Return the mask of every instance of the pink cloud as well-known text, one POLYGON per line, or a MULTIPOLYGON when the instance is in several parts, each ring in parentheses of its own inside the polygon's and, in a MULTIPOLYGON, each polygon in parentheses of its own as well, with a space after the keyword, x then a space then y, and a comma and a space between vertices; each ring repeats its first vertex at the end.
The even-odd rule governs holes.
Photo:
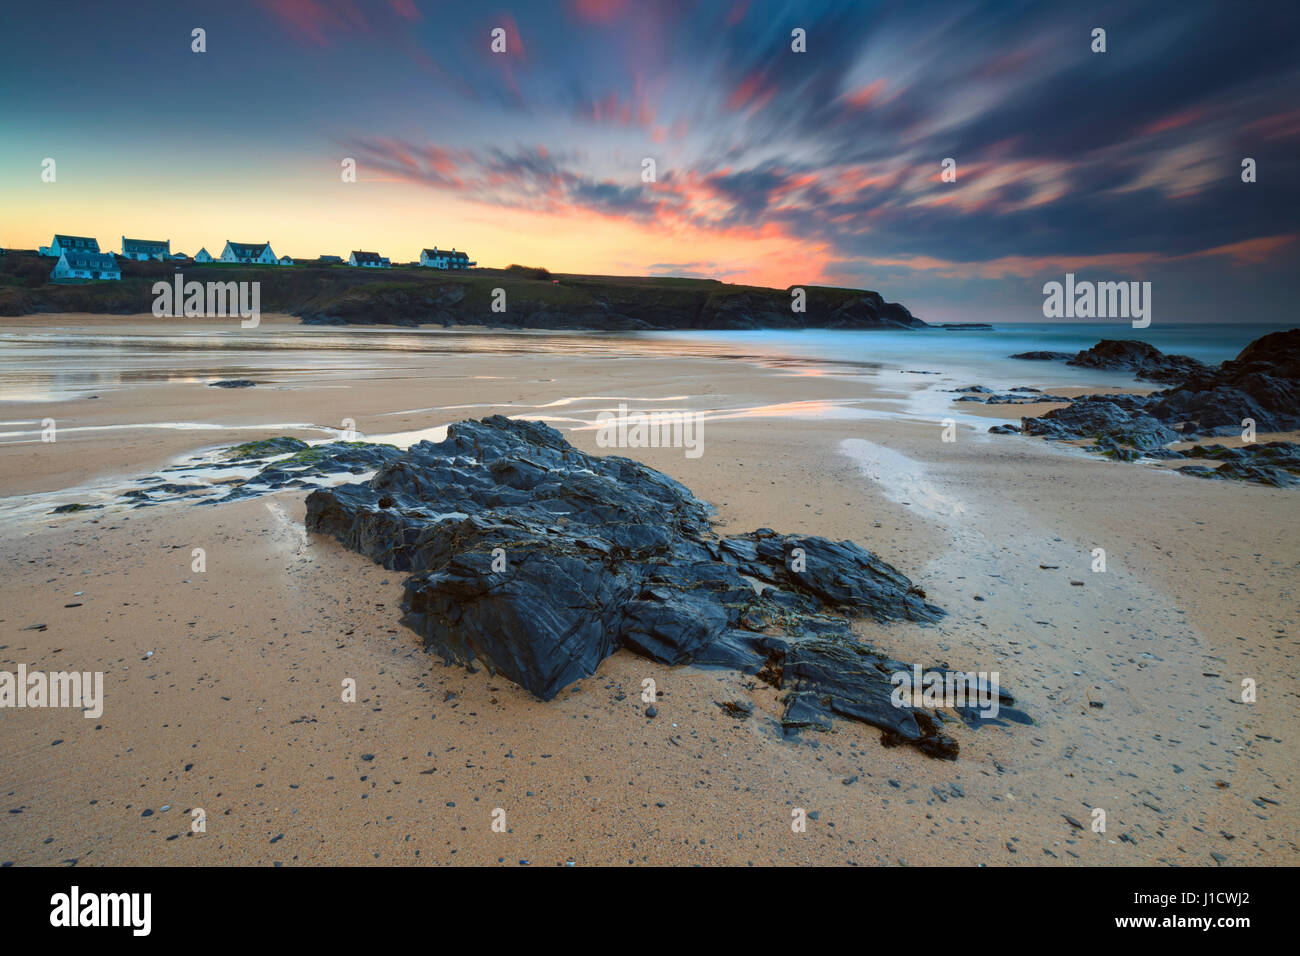
POLYGON ((626 0, 572 0, 570 6, 574 14, 578 19, 588 22, 603 24, 609 24, 624 11, 627 5, 626 0))

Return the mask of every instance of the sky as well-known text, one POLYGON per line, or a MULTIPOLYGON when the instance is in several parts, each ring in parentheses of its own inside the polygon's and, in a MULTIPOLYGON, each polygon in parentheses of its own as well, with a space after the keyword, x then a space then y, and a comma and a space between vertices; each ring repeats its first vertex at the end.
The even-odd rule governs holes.
POLYGON ((1152 316, 1161 321, 1293 322, 1300 253, 1300 2, 1151 2, 765 2, 761 0, 555 0, 543 4, 422 0, 224 0, 220 2, 0 2, 0 248, 48 245, 55 232, 94 236, 117 252, 123 237, 171 240, 173 250, 219 254, 226 241, 270 241, 277 254, 305 258, 363 249, 408 262, 424 247, 461 248, 482 266, 539 265, 557 272, 699 276, 768 286, 831 285, 873 289, 929 321, 1041 321, 1046 281, 1151 281, 1152 316), (1255 160, 1256 182, 1241 181, 1244 158, 1255 160), (1105 29, 1106 52, 1093 52, 1095 28, 1105 29), (194 52, 194 29, 203 29, 206 51, 194 52), (955 161, 955 182, 943 178, 944 159, 955 161), (355 161, 355 182, 344 181, 344 161, 355 161))

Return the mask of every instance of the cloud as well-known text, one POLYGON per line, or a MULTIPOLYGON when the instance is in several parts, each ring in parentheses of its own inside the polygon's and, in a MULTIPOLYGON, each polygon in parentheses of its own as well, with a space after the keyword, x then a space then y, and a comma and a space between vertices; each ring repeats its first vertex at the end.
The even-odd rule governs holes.
POLYGON ((1296 48, 1300 31, 1294 6, 1263 4, 1246 17, 1210 0, 1192 0, 1153 18, 1148 4, 1112 4, 1095 15, 1108 25, 1109 53, 1090 52, 1090 25, 1056 3, 948 5, 924 0, 869 8, 852 0, 824 0, 791 8, 775 2, 728 0, 648 5, 574 0, 566 8, 576 28, 525 5, 514 8, 532 51, 528 79, 498 69, 495 77, 459 65, 485 103, 495 81, 511 86, 516 109, 526 97, 534 133, 545 148, 500 146, 501 131, 470 130, 461 153, 367 137, 369 160, 388 173, 485 204, 621 218, 664 235, 708 234, 756 244, 783 237, 817 259, 802 266, 819 270, 854 261, 936 278, 1016 276, 1065 262, 1193 268, 1198 258, 1245 270, 1294 248, 1273 239, 1294 233, 1293 209, 1300 206, 1296 48), (1249 154, 1261 164, 1261 183, 1240 182, 1240 160, 1249 154), (640 157, 656 157, 660 182, 639 182, 640 157), (796 24, 807 33, 807 53, 792 51, 789 32, 796 24), (959 179, 943 182, 940 163, 954 157, 959 179))

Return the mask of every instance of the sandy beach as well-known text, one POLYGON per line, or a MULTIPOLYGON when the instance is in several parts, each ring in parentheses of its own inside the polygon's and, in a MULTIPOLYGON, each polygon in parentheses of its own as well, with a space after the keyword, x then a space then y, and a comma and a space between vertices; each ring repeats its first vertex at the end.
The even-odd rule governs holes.
MULTIPOLYGON (((475 332, 454 332, 456 348, 420 349, 405 331, 302 328, 290 317, 263 316, 263 332, 330 339, 312 358, 242 340, 247 359, 213 361, 210 349, 130 349, 131 339, 160 334, 152 317, 46 316, 0 320, 0 334, 51 330, 124 339, 131 362, 69 363, 77 384, 21 379, 0 406, 1 669, 104 671, 104 714, 93 720, 70 708, 0 713, 0 862, 19 864, 679 864, 1296 865, 1297 847, 1297 513, 1293 490, 1192 479, 1153 465, 1116 463, 1030 437, 987 435, 986 427, 1054 406, 958 408, 957 441, 942 442, 940 421, 900 412, 948 382, 895 367, 830 364, 710 347, 679 355, 650 341, 588 335, 517 337, 509 348, 482 351, 475 332), (546 420, 582 451, 600 455, 590 411, 619 403, 705 412, 704 454, 693 459, 670 447, 622 452, 670 475, 716 507, 720 531, 762 528, 855 541, 901 569, 949 614, 939 625, 861 623, 859 638, 896 656, 997 673, 1035 724, 958 729, 961 755, 955 763, 881 745, 878 729, 842 720, 829 732, 781 733, 779 692, 734 672, 658 665, 622 650, 553 701, 541 702, 502 677, 442 665, 399 620, 402 576, 303 528, 305 491, 295 488, 232 504, 120 505, 59 516, 48 513, 212 448, 284 434, 317 441, 348 427, 375 441, 497 413, 546 420), (647 676, 664 692, 651 719, 639 697, 647 676), (752 699, 754 715, 738 721, 717 704, 752 699), (216 378, 252 378, 255 388, 210 388, 216 378), (806 833, 791 832, 793 808, 810 811, 806 833), (1257 682, 1258 701, 1242 703, 1242 680, 1257 682), (356 680, 357 702, 340 701, 344 679, 356 680), (43 420, 57 422, 57 441, 40 441, 43 420), (1092 571, 1094 548, 1106 549, 1106 572, 1092 571), (205 811, 206 831, 191 831, 192 809, 205 811), (206 571, 192 570, 192 549, 205 549, 206 571), (1105 810, 1106 831, 1092 832, 1093 809, 1105 810), (505 810, 506 833, 491 828, 495 809, 505 810)), ((1052 367, 1027 367, 1021 384, 1069 396, 1088 385, 1054 386, 1052 367)), ((202 337, 210 325, 173 321, 166 332, 202 337)))

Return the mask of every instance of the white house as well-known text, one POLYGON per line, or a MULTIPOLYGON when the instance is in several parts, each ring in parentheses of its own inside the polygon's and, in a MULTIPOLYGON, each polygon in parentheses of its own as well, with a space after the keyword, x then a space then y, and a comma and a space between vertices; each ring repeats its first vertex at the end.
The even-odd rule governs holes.
POLYGON ((386 268, 390 265, 375 252, 359 251, 352 251, 348 260, 348 264, 353 267, 372 268, 386 268))
POLYGON ((51 274, 53 280, 93 279, 106 280, 120 280, 121 274, 113 255, 107 253, 89 252, 63 251, 51 274))
POLYGON ((65 251, 100 254, 97 239, 91 238, 56 234, 50 246, 40 247, 39 254, 45 256, 58 257, 65 251))
POLYGON ((420 266, 442 269, 466 269, 478 263, 470 261, 467 254, 463 252, 458 252, 454 249, 449 252, 435 247, 431 249, 422 249, 420 256, 420 266))
POLYGON ((260 244, 235 242, 228 240, 220 258, 222 262, 276 265, 278 261, 268 241, 260 244))
POLYGON ((342 264, 344 260, 340 257, 333 255, 319 255, 319 261, 323 264, 342 264))
POLYGON ((171 257, 170 240, 162 241, 129 239, 123 235, 122 240, 122 254, 124 258, 140 261, 144 261, 152 259, 161 260, 171 257))
POLYGON ((294 265, 294 260, 287 255, 285 255, 280 257, 278 261, 279 265, 284 266, 290 266, 294 265))
POLYGON ((214 261, 212 256, 207 251, 205 247, 202 247, 195 257, 195 262, 202 263, 209 263, 214 261))

